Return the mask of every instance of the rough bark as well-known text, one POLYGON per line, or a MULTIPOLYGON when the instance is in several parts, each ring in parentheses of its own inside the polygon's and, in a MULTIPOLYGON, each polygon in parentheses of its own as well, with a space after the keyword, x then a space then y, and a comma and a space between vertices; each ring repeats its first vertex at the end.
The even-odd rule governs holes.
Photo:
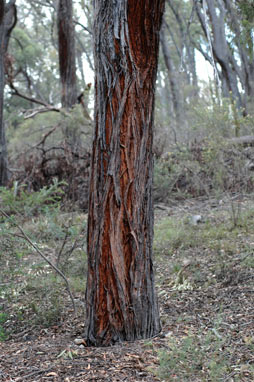
POLYGON ((57 14, 58 40, 59 64, 61 82, 62 90, 61 98, 62 106, 67 108, 71 108, 77 101, 76 69, 75 57, 75 44, 74 27, 72 13, 72 0, 59 0, 57 14))
POLYGON ((7 149, 5 135, 5 128, 3 118, 4 94, 5 79, 4 70, 4 61, 6 52, 7 52, 9 40, 11 32, 14 27, 16 23, 16 13, 15 0, 11 0, 6 4, 5 0, 0 0, 0 186, 6 185, 8 180, 8 170, 7 149))
POLYGON ((152 144, 153 140, 153 122, 155 86, 158 56, 159 36, 164 0, 110 0, 106 1, 94 0, 95 21, 94 30, 96 80, 95 81, 95 134, 93 146, 88 227, 88 272, 86 296, 87 318, 86 340, 88 345, 103 346, 109 345, 118 341, 139 339, 151 337, 160 331, 159 311, 154 286, 154 278, 152 258, 153 224, 152 184, 153 162, 152 144))

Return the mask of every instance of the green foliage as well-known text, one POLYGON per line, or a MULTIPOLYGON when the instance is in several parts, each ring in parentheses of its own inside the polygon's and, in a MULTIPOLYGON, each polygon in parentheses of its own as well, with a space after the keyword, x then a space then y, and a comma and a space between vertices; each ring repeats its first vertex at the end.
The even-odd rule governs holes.
MULTIPOLYGON (((12 38, 10 40, 9 51, 13 59, 13 71, 15 74, 15 85, 21 93, 25 94, 49 103, 56 103, 60 99, 57 49, 52 42, 52 34, 53 30, 52 26, 52 22, 48 12, 43 12, 42 7, 30 2, 20 0, 18 7, 18 21, 16 26, 12 32, 12 38), (28 16, 29 22, 27 20, 28 16)), ((25 109, 31 109, 31 102, 22 100, 14 97, 8 99, 8 113, 14 112, 14 108, 15 102, 19 105, 18 109, 22 108, 23 104, 25 109)), ((17 108, 15 111, 17 113, 17 108)))
MULTIPOLYGON (((43 272, 35 278, 33 274, 28 278, 27 283, 25 289, 30 296, 30 302, 26 302, 28 303, 27 309, 32 312, 33 316, 33 323, 36 325, 40 325, 44 327, 49 327, 53 325, 58 323, 61 319, 63 308, 63 303, 62 284, 60 280, 53 275, 49 271, 43 272)), ((45 269, 43 266, 41 269, 45 269)))
POLYGON ((3 325, 8 319, 8 315, 6 313, 2 312, 1 313, 1 308, 0 310, 0 342, 3 341, 5 341, 8 337, 8 336, 3 326, 3 325))
MULTIPOLYGON (((170 255, 176 251, 187 251, 191 249, 195 252, 206 250, 208 254, 218 254, 223 253, 230 256, 237 251, 236 242, 237 238, 245 234, 250 235, 254 229, 254 211, 252 205, 247 205, 244 210, 240 210, 237 219, 234 215, 233 209, 238 207, 234 207, 234 203, 240 203, 228 200, 226 210, 212 211, 213 217, 203 216, 203 222, 197 225, 192 225, 190 214, 185 214, 180 217, 171 216, 161 219, 155 226, 154 249, 155 253, 160 256, 162 254, 170 255)), ((177 273, 181 270, 179 264, 173 264, 172 271, 177 273)), ((246 242, 242 250, 245 254, 250 250, 246 242)))
POLYGON ((232 239, 238 234, 238 231, 229 231, 231 220, 219 222, 215 224, 212 222, 205 222, 196 226, 192 225, 188 215, 187 216, 183 216, 181 220, 171 217, 161 220, 159 224, 155 226, 155 231, 154 248, 157 253, 170 251, 171 252, 177 250, 183 250, 200 247, 200 242, 203 248, 209 248, 212 250, 217 249, 220 245, 222 239, 224 243, 224 246, 230 250, 230 243, 233 247, 232 239))
MULTIPOLYGON (((154 197, 155 201, 167 201, 168 196, 171 195, 174 187, 174 173, 177 177, 177 171, 176 167, 171 168, 171 163, 168 161, 156 160, 155 162, 154 173, 154 197)), ((178 179, 176 178, 175 178, 176 181, 178 179)))
MULTIPOLYGON (((7 136, 9 143, 9 151, 11 156, 15 156, 17 153, 21 153, 25 149, 29 150, 29 147, 31 150, 31 146, 36 145, 42 139, 43 135, 49 131, 54 126, 60 123, 61 117, 60 113, 52 112, 46 112, 48 113, 37 114, 34 118, 24 119, 24 116, 20 117, 18 123, 18 129, 12 118, 11 123, 7 131, 7 136)), ((60 141, 60 136, 59 132, 55 138, 55 143, 59 139, 60 141)))
POLYGON ((14 157, 18 154, 27 150, 26 158, 28 158, 36 149, 39 142, 48 134, 47 138, 43 144, 43 149, 50 149, 53 147, 63 147, 66 142, 72 147, 82 147, 83 152, 90 150, 92 138, 92 126, 90 121, 85 118, 81 105, 77 105, 70 111, 63 110, 59 113, 53 112, 41 113, 32 118, 19 120, 19 126, 17 129, 15 123, 10 126, 7 132, 10 156, 14 157), (56 127, 54 131, 51 134, 50 131, 55 127, 56 127), (31 149, 31 145, 35 147, 34 151, 31 149))
MULTIPOLYGON (((10 214, 10 219, 3 214, 0 219, 0 263, 1 273, 0 282, 2 286, 0 296, 6 303, 7 310, 12 306, 12 315, 8 324, 8 330, 10 335, 18 329, 20 325, 38 325, 46 327, 59 323, 63 316, 64 300, 69 302, 69 297, 66 293, 66 285, 60 277, 55 275, 55 271, 49 264, 39 257, 33 246, 20 231, 18 227, 22 227, 23 231, 48 259, 61 270, 69 281, 70 288, 76 293, 84 293, 86 269, 86 256, 83 247, 86 225, 86 215, 71 213, 61 211, 59 202, 62 195, 62 183, 54 181, 54 184, 37 192, 31 193, 25 187, 14 184, 12 189, 1 188, 0 199, 0 207, 4 213, 10 214)), ((7 339, 5 328, 5 315, 0 313, 0 340, 7 339)))
POLYGON ((58 182, 56 179, 51 186, 47 187, 43 187, 40 191, 31 193, 27 190, 26 186, 22 185, 19 186, 17 182, 14 182, 13 188, 9 189, 5 187, 0 187, 0 203, 2 209, 8 214, 20 214, 24 217, 25 216, 30 216, 35 215, 42 212, 47 212, 50 207, 54 209, 59 207, 59 202, 62 196, 63 192, 62 187, 66 184, 63 182, 58 182))
POLYGON ((22 68, 27 66, 34 67, 38 61, 38 59, 42 53, 39 46, 23 28, 16 27, 13 31, 13 48, 15 51, 15 63, 17 66, 22 68))
POLYGON ((84 150, 90 151, 92 134, 92 127, 91 123, 84 115, 83 109, 81 105, 75 105, 70 112, 62 114, 61 122, 61 126, 63 134, 67 141, 71 146, 82 146, 84 150))
POLYGON ((154 174, 154 195, 155 201, 167 203, 174 198, 181 199, 191 197, 204 196, 208 197, 212 196, 216 196, 226 192, 230 193, 235 192, 250 192, 254 186, 254 178, 252 170, 247 166, 254 161, 254 150, 247 151, 243 146, 234 144, 230 139, 224 138, 219 134, 212 134, 208 137, 198 141, 195 141, 189 145, 182 145, 175 148, 168 152, 161 158, 156 160, 154 174))
POLYGON ((214 93, 213 82, 205 86, 207 87, 203 90, 204 94, 204 99, 193 106, 190 113, 192 124, 191 128, 192 128, 194 133, 201 133, 203 137, 208 137, 211 139, 215 139, 219 137, 229 137, 234 135, 234 119, 233 115, 231 111, 231 101, 228 99, 224 99, 222 103, 218 100, 214 93))
POLYGON ((231 368, 230 361, 230 349, 227 345, 227 339, 220 336, 217 329, 215 328, 206 334, 201 332, 196 334, 191 333, 179 340, 173 338, 169 340, 169 351, 159 351, 159 357, 160 365, 157 371, 157 375, 162 379, 170 381, 176 378, 182 382, 195 380, 217 382, 224 379, 229 373, 231 368))
MULTIPOLYGON (((12 189, 0 188, 0 207, 3 213, 0 219, 0 260, 1 276, 0 281, 3 285, 0 296, 9 304, 16 306, 14 315, 12 319, 24 322, 28 320, 37 325, 49 326, 57 322, 61 319, 65 286, 62 280, 53 276, 53 271, 45 261, 38 262, 38 254, 17 227, 21 226, 24 231, 35 245, 44 253, 46 257, 52 258, 54 263, 71 279, 70 283, 72 290, 84 293, 86 268, 85 264, 86 256, 80 246, 84 239, 85 221, 83 217, 72 214, 62 216, 59 203, 62 196, 62 187, 65 183, 56 181, 49 187, 44 187, 40 191, 31 193, 26 188, 15 183, 12 189), (5 212, 10 218, 5 217, 5 212)), ((3 325, 0 321, 0 340, 5 340, 7 336, 3 325)), ((0 315, 2 322, 5 315, 0 315)))
POLYGON ((240 0, 242 1, 237 1, 237 5, 241 11, 243 15, 244 20, 242 21, 245 22, 250 22, 254 23, 254 12, 253 1, 251 0, 240 0))

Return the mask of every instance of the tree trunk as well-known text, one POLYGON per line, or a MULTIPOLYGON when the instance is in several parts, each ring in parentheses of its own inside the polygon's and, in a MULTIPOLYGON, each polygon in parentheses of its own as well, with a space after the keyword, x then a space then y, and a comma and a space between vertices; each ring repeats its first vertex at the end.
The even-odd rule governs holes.
POLYGON ((86 339, 88 345, 105 346, 124 340, 132 340, 151 337, 160 331, 159 311, 155 291, 152 258, 153 224, 152 184, 153 170, 153 155, 152 151, 153 133, 154 98, 158 56, 159 36, 164 0, 110 0, 106 1, 94 0, 95 20, 94 30, 96 79, 95 84, 95 133, 92 160, 88 228, 88 273, 86 295, 87 319, 86 339))
MULTIPOLYGON (((197 101, 199 94, 198 78, 197 74, 196 65, 195 53, 195 49, 193 45, 190 45, 189 47, 188 64, 191 76, 191 84, 193 88, 191 92, 191 96, 192 100, 197 101)), ((190 42, 191 44, 191 39, 190 42)))
POLYGON ((59 64, 62 89, 61 101, 63 107, 70 108, 77 102, 76 68, 75 59, 75 43, 74 28, 72 14, 72 0, 59 0, 58 7, 57 16, 58 38, 59 64))
MULTIPOLYGON (((206 0, 207 4, 207 8, 211 24, 212 32, 212 36, 211 40, 214 58, 216 62, 218 62, 221 68, 221 74, 224 78, 222 82, 224 87, 223 92, 228 94, 232 93, 232 97, 237 104, 239 111, 243 106, 243 100, 239 91, 238 86, 238 74, 235 67, 234 58, 229 48, 228 43, 226 38, 225 23, 225 8, 217 6, 217 2, 214 0, 206 0), (224 88, 226 84, 227 89, 224 88)), ((205 22, 205 18, 201 10, 201 5, 197 2, 195 2, 195 7, 202 27, 206 36, 207 34, 207 27, 205 22)))
POLYGON ((170 52, 167 41, 166 42, 165 29, 165 24, 163 23, 160 34, 160 39, 162 51, 165 63, 168 73, 171 90, 173 107, 174 109, 175 118, 176 122, 176 126, 178 129, 181 128, 182 124, 182 117, 184 120, 184 109, 182 105, 179 89, 179 82, 177 85, 177 81, 174 66, 171 57, 170 52))
POLYGON ((7 179, 7 175, 6 150, 5 133, 3 119, 3 101, 4 85, 5 81, 4 76, 4 48, 3 44, 4 38, 4 16, 5 2, 4 0, 0 0, 0 186, 6 185, 7 179))
POLYGON ((239 18, 239 15, 236 11, 236 6, 232 0, 224 0, 225 5, 228 12, 228 16, 231 23, 231 28, 235 35, 234 43, 238 46, 238 52, 240 59, 239 72, 240 70, 239 76, 241 83, 241 85, 244 90, 244 94, 248 97, 253 98, 254 94, 254 73, 253 50, 253 40, 252 33, 249 34, 247 39, 245 33, 248 33, 248 28, 246 28, 248 25, 248 21, 242 19, 243 16, 239 18), (243 29, 243 25, 245 26, 243 29))
POLYGON ((4 61, 6 52, 8 48, 8 44, 11 32, 14 27, 16 23, 16 13, 15 0, 10 0, 6 6, 5 0, 0 0, 0 186, 6 185, 8 180, 8 170, 7 149, 5 135, 5 128, 3 118, 4 92, 5 81, 4 70, 4 61))

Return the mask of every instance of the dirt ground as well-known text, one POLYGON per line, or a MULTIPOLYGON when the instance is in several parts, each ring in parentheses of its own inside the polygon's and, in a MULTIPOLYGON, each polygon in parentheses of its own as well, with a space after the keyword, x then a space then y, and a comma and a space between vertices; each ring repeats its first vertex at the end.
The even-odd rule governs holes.
MULTIPOLYGON (((171 381, 254 381, 254 276, 252 265, 244 263, 244 256, 249 258, 253 253, 245 255, 238 247, 236 242, 236 250, 229 259, 228 251, 221 265, 215 252, 210 256, 201 242, 198 248, 176 249, 170 258, 167 250, 156 258, 157 287, 160 303, 162 331, 157 337, 132 343, 123 343, 107 348, 91 348, 76 343, 84 331, 84 319, 82 297, 78 298, 79 306, 76 317, 66 295, 66 303, 59 323, 47 328, 36 325, 30 325, 28 320, 20 322, 13 318, 6 324, 11 331, 9 339, 0 343, 0 382, 34 381, 76 382, 81 381, 108 381, 149 382, 166 380, 171 381), (158 371, 162 367, 161 354, 170 354, 176 365, 161 375, 158 371), (187 338, 193 342, 183 348, 183 341, 187 338), (181 349, 181 353, 173 354, 173 349, 181 349), (220 370, 216 375, 216 366, 210 363, 216 363, 220 370), (178 265, 177 271, 172 268, 173 263, 178 265)), ((178 218, 187 213, 193 214, 199 212, 210 216, 223 208, 224 204, 218 202, 214 208, 211 201, 198 200, 194 202, 189 202, 178 208, 174 206, 159 206, 156 210, 156 221, 175 214, 178 218)), ((252 242, 252 235, 239 230, 239 242, 252 242)), ((246 205, 247 210, 250 204, 246 205)))

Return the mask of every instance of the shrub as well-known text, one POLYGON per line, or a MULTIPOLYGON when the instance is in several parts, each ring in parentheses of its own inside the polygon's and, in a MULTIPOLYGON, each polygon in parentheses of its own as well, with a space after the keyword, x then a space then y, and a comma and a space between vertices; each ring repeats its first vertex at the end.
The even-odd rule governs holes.
POLYGON ((193 142, 190 147, 182 146, 180 150, 176 149, 166 154, 155 162, 154 183, 154 191, 155 201, 167 202, 173 197, 180 198, 204 196, 217 196, 224 192, 235 193, 251 192, 254 188, 254 179, 253 170, 250 165, 254 159, 254 149, 237 146, 229 140, 220 140, 219 138, 211 141, 206 140, 198 142, 193 142))
POLYGON ((56 208, 59 206, 59 202, 63 193, 64 193, 62 188, 67 184, 64 182, 58 182, 55 178, 53 182, 49 187, 42 187, 39 191, 35 192, 29 192, 26 185, 21 184, 19 187, 18 182, 14 182, 13 187, 9 189, 5 187, 0 187, 0 205, 3 210, 8 214, 21 214, 23 217, 35 215, 39 213, 44 212, 48 209, 49 205, 52 208, 56 208))

